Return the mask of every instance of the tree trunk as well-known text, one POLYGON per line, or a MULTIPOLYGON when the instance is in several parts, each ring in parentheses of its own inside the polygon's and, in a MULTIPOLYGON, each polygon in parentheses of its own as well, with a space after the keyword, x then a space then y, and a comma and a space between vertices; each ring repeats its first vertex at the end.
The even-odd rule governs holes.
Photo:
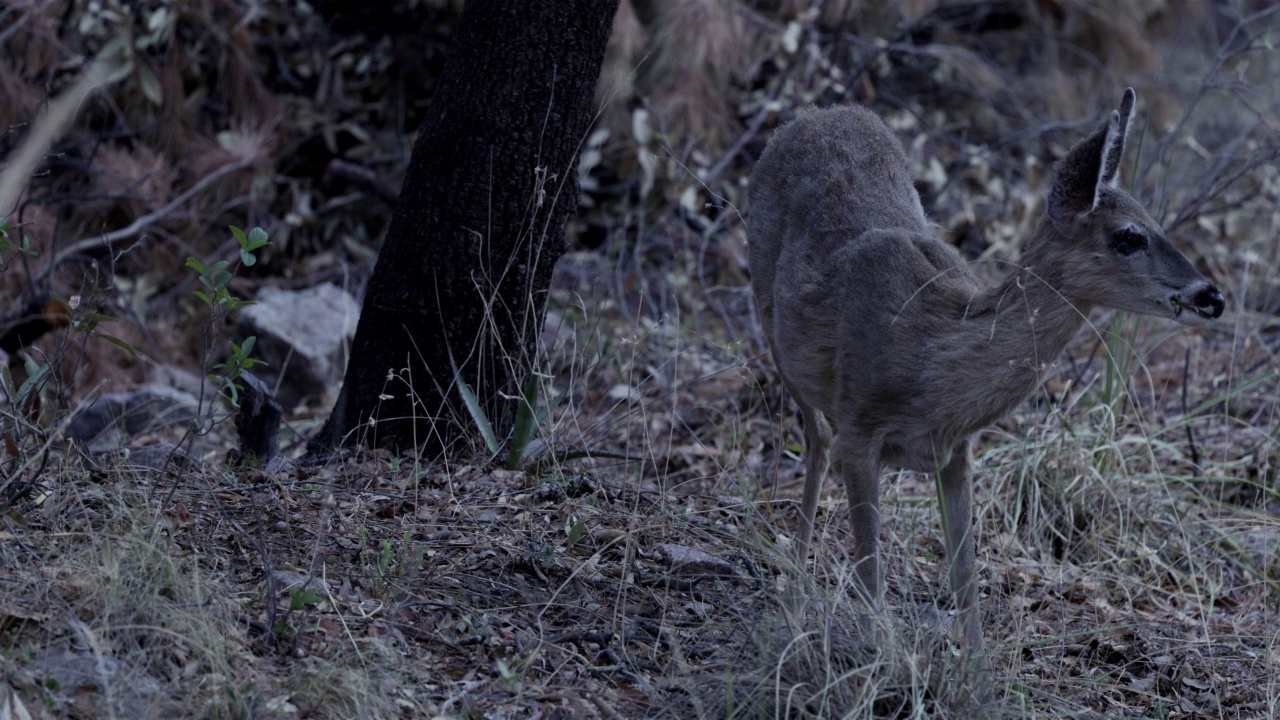
POLYGON ((553 265, 565 250, 564 221, 577 202, 576 157, 591 120, 593 93, 618 0, 469 0, 460 20, 436 92, 417 141, 387 235, 368 286, 344 384, 332 414, 309 448, 313 454, 352 444, 422 448, 427 458, 437 457, 474 426, 455 381, 455 365, 474 392, 499 438, 505 437, 515 417, 517 396, 535 357, 553 265))

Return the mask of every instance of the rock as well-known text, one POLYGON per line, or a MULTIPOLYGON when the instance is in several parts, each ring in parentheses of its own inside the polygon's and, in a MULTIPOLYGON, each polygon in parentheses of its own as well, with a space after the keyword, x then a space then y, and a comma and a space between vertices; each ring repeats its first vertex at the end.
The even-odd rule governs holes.
POLYGON ((194 397, 199 398, 202 391, 202 383, 206 401, 217 395, 220 388, 208 379, 202 379, 200 374, 191 370, 172 365, 157 365, 149 369, 147 375, 148 382, 155 384, 171 387, 188 393, 194 397))
MULTIPOLYGON (((183 448, 169 442, 159 441, 145 445, 111 446, 100 437, 83 457, 85 467, 91 471, 91 477, 100 482, 127 473, 142 478, 154 479, 166 476, 174 476, 185 471, 198 469, 200 464, 196 457, 183 448)), ((107 435, 112 440, 119 440, 118 436, 107 435)))
POLYGON ((32 671, 42 681, 41 686, 47 689, 55 706, 83 708, 85 715, 103 717, 125 717, 134 718, 157 717, 164 697, 163 686, 144 669, 107 655, 99 655, 89 651, 74 649, 65 641, 57 645, 39 650, 30 660, 32 671))
POLYGON ((284 408, 290 409, 307 400, 317 400, 334 394, 345 370, 347 348, 354 335, 361 308, 350 293, 330 283, 323 283, 307 290, 295 291, 267 287, 259 291, 256 304, 241 309, 239 332, 241 338, 257 337, 251 356, 266 361, 266 366, 256 366, 254 370, 269 386, 276 389, 276 398, 284 408))
POLYGON ((739 580, 741 576, 738 567, 729 561, 696 548, 674 544, 661 544, 656 548, 668 564, 670 574, 674 576, 697 577, 704 577, 739 580))
POLYGON ((118 446, 124 437, 155 431, 190 421, 198 413, 198 400, 189 393, 159 384, 145 384, 132 391, 105 394, 77 409, 64 431, 64 437, 87 445, 94 449, 118 446))
POLYGON ((127 448, 127 457, 125 461, 130 467, 146 471, 164 472, 168 470, 181 471, 196 466, 196 461, 180 447, 172 443, 160 441, 143 446, 131 446, 127 448))

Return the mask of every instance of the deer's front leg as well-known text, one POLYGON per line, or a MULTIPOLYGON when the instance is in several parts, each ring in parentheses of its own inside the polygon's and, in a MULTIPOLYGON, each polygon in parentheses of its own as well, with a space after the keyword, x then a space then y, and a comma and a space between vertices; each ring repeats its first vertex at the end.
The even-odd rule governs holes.
POLYGON ((975 574, 975 553, 974 530, 972 526, 972 488, 968 440, 955 447, 951 458, 938 474, 938 489, 941 503, 943 524, 949 561, 951 586, 956 598, 958 621, 961 640, 966 651, 972 653, 981 648, 982 632, 978 604, 978 589, 975 574))

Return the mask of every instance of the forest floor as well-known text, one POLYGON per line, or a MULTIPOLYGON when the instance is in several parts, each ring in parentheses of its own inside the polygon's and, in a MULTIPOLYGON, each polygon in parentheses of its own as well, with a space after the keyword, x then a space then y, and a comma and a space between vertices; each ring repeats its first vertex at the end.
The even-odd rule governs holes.
MULTIPOLYGON (((1170 74, 1138 92, 1178 135, 1134 161, 1136 181, 1184 251, 1228 293, 1228 314, 1196 331, 1151 318, 1095 311, 1035 397, 977 438, 974 501, 987 671, 961 657, 949 634, 953 616, 933 478, 912 472, 887 473, 881 482, 886 603, 875 644, 860 633, 851 595, 843 488, 829 481, 810 567, 798 570, 791 553, 803 472, 803 433, 758 331, 745 256, 744 181, 771 128, 799 107, 850 91, 833 70, 842 51, 864 59, 856 88, 879 88, 880 109, 906 141, 931 216, 981 271, 995 276, 1042 205, 1044 159, 1082 136, 1119 95, 1053 114, 1009 99, 1046 76, 1031 74, 1006 96, 978 71, 1000 60, 959 44, 960 20, 949 30, 924 23, 879 46, 822 29, 815 13, 780 21, 743 3, 738 11, 763 55, 730 104, 736 132, 715 148, 652 129, 640 104, 613 131, 584 141, 586 197, 550 296, 540 395, 549 412, 530 456, 515 464, 477 449, 437 462, 375 450, 316 466, 298 460, 329 407, 300 407, 286 422, 284 466, 267 470, 228 466, 235 430, 225 421, 200 438, 186 466, 140 462, 124 454, 91 457, 55 439, 9 451, 0 482, 24 492, 0 520, 0 718, 410 718, 1267 718, 1280 716, 1280 256, 1275 123, 1240 130, 1224 119, 1225 101, 1181 125, 1174 110, 1225 76, 1256 91, 1267 63, 1194 64, 1197 86, 1170 74), (811 598, 801 616, 787 614, 781 598, 799 582, 811 598), (1272 158, 1237 176, 1218 156, 1272 158), (934 112, 911 94, 954 103, 934 112)), ((199 348, 179 347, 194 282, 163 279, 187 250, 226 251, 206 237, 250 206, 279 244, 237 287, 311 283, 366 272, 391 202, 373 186, 303 182, 336 155, 385 171, 407 161, 406 117, 384 113, 397 40, 340 39, 321 57, 310 56, 306 22, 271 15, 255 20, 262 92, 284 111, 264 174, 276 183, 268 199, 237 205, 236 194, 261 190, 247 179, 159 233, 184 252, 121 259, 108 286, 151 323, 127 339, 198 366, 199 348), (347 77, 346 97, 279 89, 306 72, 347 77)), ((153 88, 142 71, 122 85, 120 107, 146 109, 153 88)), ((138 367, 87 359, 81 377, 138 378, 138 367)), ((91 219, 117 219, 127 199, 135 218, 152 207, 134 193, 91 219)), ((430 74, 443 39, 435 39, 409 72, 430 74)), ((184 438, 178 428, 129 439, 132 447, 184 438)), ((10 292, 21 267, 10 263, 0 282, 10 292)), ((1161 54, 1180 40, 1172 33, 1150 49, 1161 54)), ((1253 105, 1277 108, 1274 88, 1253 105)))
MULTIPOLYGON (((1263 384, 1233 369, 1253 364, 1233 341, 1238 329, 1172 333, 1156 321, 1115 320, 1131 336, 1138 373, 1180 408, 1185 348, 1194 348, 1193 376, 1216 375, 1221 389, 1191 398, 1195 413, 1136 406, 1128 391, 1105 403, 1100 373, 1063 392, 1069 401, 1027 410, 983 436, 976 451, 980 573, 990 676, 972 679, 947 636, 950 607, 933 481, 913 473, 890 474, 882 485, 889 642, 871 651, 859 643, 843 560, 849 546, 838 488, 821 507, 814 604, 793 633, 779 602, 796 569, 787 554, 799 495, 796 420, 768 412, 777 390, 760 390, 759 358, 731 361, 731 350, 696 345, 696 336, 670 323, 635 338, 629 325, 611 328, 630 356, 596 368, 580 380, 588 397, 546 429, 547 439, 634 456, 627 460, 540 461, 514 472, 482 458, 469 465, 437 466, 378 452, 329 467, 231 472, 212 460, 201 473, 66 464, 34 513, 3 531, 7 675, 20 696, 57 716, 134 717, 782 717, 1272 717, 1280 700, 1280 502, 1257 481, 1257 457, 1237 457, 1241 418, 1275 411, 1274 373, 1263 384), (994 687, 995 697, 973 697, 978 687, 994 687), (1193 442, 1203 470, 1190 466, 1193 442)), ((1075 345, 1070 360, 1089 366, 1090 336, 1075 345)), ((1271 422, 1251 426, 1265 445, 1271 422)))

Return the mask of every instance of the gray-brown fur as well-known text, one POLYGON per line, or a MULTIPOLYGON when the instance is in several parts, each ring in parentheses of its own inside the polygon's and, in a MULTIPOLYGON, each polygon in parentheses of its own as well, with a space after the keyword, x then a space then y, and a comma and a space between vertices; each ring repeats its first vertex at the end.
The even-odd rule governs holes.
POLYGON ((863 107, 843 107, 810 111, 777 133, 753 172, 748 236, 752 278, 763 329, 786 387, 801 409, 805 427, 807 472, 797 544, 801 564, 806 560, 829 445, 849 496, 856 570, 865 598, 875 607, 880 599, 878 478, 883 465, 937 474, 962 639, 970 651, 981 646, 971 524, 970 436, 1021 403, 1039 385, 1094 304, 1201 324, 1222 315, 1222 295, 1168 242, 1158 224, 1116 183, 1135 97, 1130 88, 1117 110, 1090 136, 1077 144, 1057 166, 1046 213, 1023 249, 1020 268, 989 288, 974 275, 954 248, 938 241, 922 209, 901 144, 879 117, 863 107))

